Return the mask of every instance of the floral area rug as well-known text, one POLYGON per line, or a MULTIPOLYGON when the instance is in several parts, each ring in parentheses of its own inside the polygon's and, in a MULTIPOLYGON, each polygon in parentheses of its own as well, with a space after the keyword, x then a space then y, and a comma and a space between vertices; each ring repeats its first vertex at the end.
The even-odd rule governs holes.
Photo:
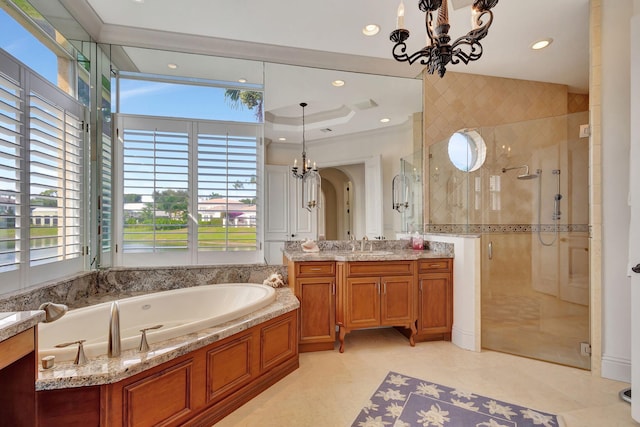
POLYGON ((529 426, 556 427, 560 426, 558 419, 555 415, 496 400, 491 398, 455 389, 423 380, 390 372, 353 423, 351 427, 518 427, 529 426))

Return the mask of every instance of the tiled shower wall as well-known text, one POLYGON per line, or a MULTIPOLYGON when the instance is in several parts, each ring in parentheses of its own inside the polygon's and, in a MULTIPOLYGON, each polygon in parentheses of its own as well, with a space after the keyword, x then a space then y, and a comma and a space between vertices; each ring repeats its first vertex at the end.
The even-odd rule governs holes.
MULTIPOLYGON (((561 137, 563 132, 567 132, 560 122, 550 125, 555 127, 540 129, 544 133, 534 139, 533 136, 540 131, 534 127, 528 130, 516 140, 511 139, 514 129, 503 126, 508 124, 523 123, 539 119, 562 116, 571 113, 588 110, 588 95, 570 94, 567 86, 554 84, 460 73, 448 71, 445 78, 426 74, 424 78, 424 170, 428 171, 435 167, 429 157, 430 147, 448 139, 452 133, 460 129, 471 128, 497 128, 507 133, 485 136, 489 149, 494 151, 495 158, 502 156, 510 162, 526 161, 529 155, 522 150, 518 151, 518 147, 522 145, 524 150, 529 140, 539 144, 548 144, 559 138, 547 138, 554 132, 560 132, 556 136, 561 137), (498 152, 503 145, 512 146, 511 154, 498 152)), ((447 224, 437 217, 437 211, 444 209, 442 206, 430 207, 431 197, 424 197, 425 224, 447 224), (436 217, 432 219, 432 212, 436 212, 436 217)), ((424 194, 435 194, 430 188, 432 184, 431 180, 425 180, 424 194)), ((439 163, 438 167, 447 167, 448 161, 439 163)), ((458 197, 451 202, 459 203, 459 196, 447 197, 458 197)), ((434 200, 436 204, 443 200, 434 200)))
POLYGON ((483 347, 589 369, 590 361, 579 354, 579 342, 589 341, 589 138, 579 138, 580 125, 589 123, 589 95, 570 94, 566 86, 447 72, 444 79, 425 77, 425 195, 425 231, 432 232, 481 234, 482 262, 482 339, 483 347), (479 170, 468 173, 457 170, 448 159, 448 139, 453 132, 467 128, 477 129, 487 144, 486 161, 479 170), (515 167, 528 164, 530 174, 543 170, 537 178, 526 180, 517 179, 524 169, 502 172, 502 168, 515 167), (561 193, 561 215, 556 236, 556 224, 552 219, 555 195, 561 193), (547 247, 541 241, 554 244, 547 247))
POLYGON ((560 204, 562 215, 559 223, 564 231, 587 231, 588 215, 588 159, 589 153, 588 138, 579 138, 580 125, 588 123, 588 112, 567 115, 492 127, 477 128, 487 144, 486 161, 480 169, 469 173, 457 170, 449 160, 446 139, 430 146, 429 157, 430 210, 428 230, 434 232, 496 232, 502 229, 511 232, 537 231, 539 224, 541 230, 552 230, 556 225, 552 223, 554 194, 561 193, 560 204), (541 172, 538 178, 526 180, 516 179, 525 169, 502 172, 503 168, 515 167, 528 165, 530 174, 541 172), (542 207, 539 213, 538 208, 540 201, 542 207))

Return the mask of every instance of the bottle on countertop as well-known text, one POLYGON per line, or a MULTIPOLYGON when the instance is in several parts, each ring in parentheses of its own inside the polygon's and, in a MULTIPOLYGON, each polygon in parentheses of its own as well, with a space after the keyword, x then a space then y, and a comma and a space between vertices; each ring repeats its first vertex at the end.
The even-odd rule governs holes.
POLYGON ((412 248, 415 250, 423 250, 424 248, 424 241, 422 235, 420 234, 416 231, 412 237, 412 248))

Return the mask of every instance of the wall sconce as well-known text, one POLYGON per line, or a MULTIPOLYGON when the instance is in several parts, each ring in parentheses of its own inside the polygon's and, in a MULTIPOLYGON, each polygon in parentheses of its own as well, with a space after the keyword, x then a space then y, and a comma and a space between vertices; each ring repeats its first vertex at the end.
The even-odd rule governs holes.
POLYGON ((407 210, 409 206, 410 181, 404 174, 399 174, 394 177, 392 181, 392 197, 393 209, 401 213, 407 210))

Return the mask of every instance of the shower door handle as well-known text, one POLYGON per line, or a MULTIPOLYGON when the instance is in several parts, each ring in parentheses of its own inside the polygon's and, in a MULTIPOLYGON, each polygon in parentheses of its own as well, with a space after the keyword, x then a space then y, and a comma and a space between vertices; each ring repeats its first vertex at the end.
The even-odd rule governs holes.
POLYGON ((493 244, 494 243, 490 242, 488 244, 488 258, 490 261, 493 257, 493 244))

